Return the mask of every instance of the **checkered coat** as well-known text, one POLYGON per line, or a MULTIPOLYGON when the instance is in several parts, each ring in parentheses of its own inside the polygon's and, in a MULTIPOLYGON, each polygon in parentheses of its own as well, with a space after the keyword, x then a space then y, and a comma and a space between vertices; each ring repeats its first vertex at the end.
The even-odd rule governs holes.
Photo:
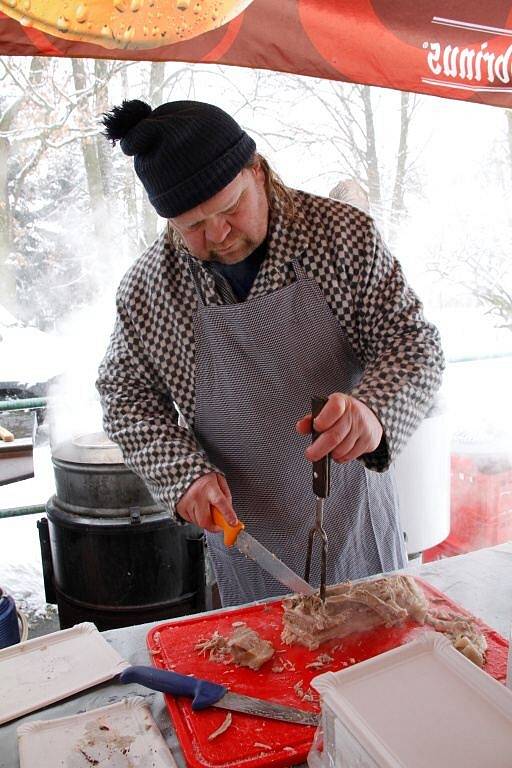
MULTIPOLYGON (((291 262, 299 258, 308 277, 318 283, 335 317, 343 328, 365 373, 352 394, 374 410, 383 425, 384 435, 379 448, 361 459, 369 469, 384 471, 395 458, 425 414, 441 381, 443 358, 438 332, 423 316, 422 305, 405 280, 399 263, 389 254, 369 216, 347 204, 298 191, 294 193, 298 216, 291 222, 278 204, 274 205, 269 224, 268 253, 246 300, 283 288, 295 279, 291 262)), ((227 292, 218 286, 208 266, 192 258, 185 249, 175 249, 164 231, 133 265, 123 279, 117 292, 117 317, 110 343, 101 365, 97 384, 104 412, 104 430, 121 447, 126 464, 144 479, 153 496, 172 511, 190 483, 215 468, 193 434, 195 403, 195 362, 194 315, 197 305, 196 290, 189 271, 191 264, 198 276, 206 304, 222 304, 227 292)))

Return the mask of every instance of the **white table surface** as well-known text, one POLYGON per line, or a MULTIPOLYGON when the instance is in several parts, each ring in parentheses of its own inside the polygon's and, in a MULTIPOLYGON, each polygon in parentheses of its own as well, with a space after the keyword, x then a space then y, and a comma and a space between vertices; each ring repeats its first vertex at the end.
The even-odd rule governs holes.
MULTIPOLYGON (((409 567, 408 571, 419 576, 448 595, 453 600, 508 638, 512 621, 512 541, 495 547, 423 565, 409 567)), ((169 719, 162 694, 149 691, 137 685, 103 684, 63 702, 31 714, 18 720, 0 727, 0 768, 19 768, 19 763, 16 736, 16 729, 22 723, 33 720, 48 719, 74 714, 116 702, 131 695, 138 695, 145 698, 160 729, 180 768, 185 764, 169 719)), ((146 647, 146 635, 152 623, 102 633, 108 642, 132 665, 151 664, 146 647)))

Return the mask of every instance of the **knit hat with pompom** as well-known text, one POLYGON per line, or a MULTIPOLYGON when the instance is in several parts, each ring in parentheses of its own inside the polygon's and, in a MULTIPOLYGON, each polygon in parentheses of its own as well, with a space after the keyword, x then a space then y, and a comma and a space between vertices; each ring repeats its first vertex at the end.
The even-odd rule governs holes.
POLYGON ((150 201, 159 215, 165 218, 173 218, 208 200, 234 179, 254 154, 256 147, 255 143, 233 118, 216 106, 202 102, 188 101, 167 102, 153 110, 149 104, 139 100, 129 100, 103 114, 104 134, 114 145, 118 140, 125 155, 134 157, 134 168, 146 191, 150 201))

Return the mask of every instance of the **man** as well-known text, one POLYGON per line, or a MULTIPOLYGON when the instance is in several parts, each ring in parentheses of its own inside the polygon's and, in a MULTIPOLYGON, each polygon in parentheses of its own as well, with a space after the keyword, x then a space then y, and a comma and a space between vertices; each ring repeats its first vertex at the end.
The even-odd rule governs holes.
MULTIPOLYGON (((328 583, 402 567, 406 561, 391 463, 426 412, 441 379, 442 353, 437 332, 423 317, 420 302, 407 285, 397 262, 389 255, 369 217, 351 206, 286 188, 256 151, 255 143, 229 115, 212 105, 187 101, 167 103, 155 109, 135 99, 105 114, 106 136, 134 158, 135 169, 155 209, 168 223, 167 229, 128 271, 118 290, 116 326, 98 378, 106 433, 121 446, 126 463, 144 479, 153 495, 181 517, 206 529, 208 545, 224 606, 279 594, 287 590, 251 561, 224 546, 210 515, 214 503, 232 524, 238 515, 250 532, 294 570, 303 574, 308 531, 314 518, 311 462, 332 454, 331 494, 326 502, 324 523, 329 540, 328 583), (308 411, 312 394, 329 397, 314 425, 320 436, 310 446, 311 417, 308 411)), ((319 584, 319 562, 314 557, 312 583, 319 584)))

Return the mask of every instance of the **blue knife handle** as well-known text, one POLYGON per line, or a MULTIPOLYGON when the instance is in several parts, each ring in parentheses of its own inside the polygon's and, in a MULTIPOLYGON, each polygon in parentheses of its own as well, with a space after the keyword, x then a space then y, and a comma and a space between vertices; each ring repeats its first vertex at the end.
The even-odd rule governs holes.
POLYGON ((133 666, 124 670, 119 677, 120 682, 124 684, 131 683, 137 683, 149 688, 155 690, 175 696, 186 696, 193 699, 192 710, 199 710, 213 705, 222 698, 228 689, 224 686, 191 676, 179 674, 171 671, 158 669, 147 666, 133 666))

